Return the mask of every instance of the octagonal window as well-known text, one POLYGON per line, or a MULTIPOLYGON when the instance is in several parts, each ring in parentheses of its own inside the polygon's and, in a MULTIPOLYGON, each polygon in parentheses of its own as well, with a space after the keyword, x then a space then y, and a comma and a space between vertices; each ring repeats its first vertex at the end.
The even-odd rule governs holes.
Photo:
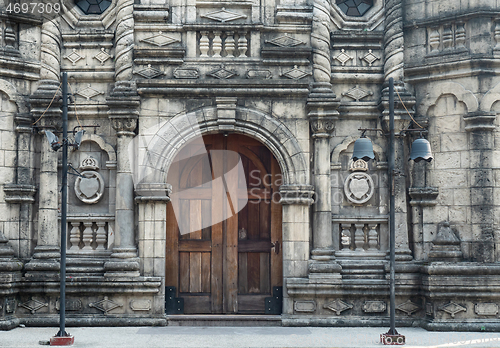
POLYGON ((111 1, 107 0, 76 0, 75 2, 78 7, 86 14, 88 15, 95 14, 101 14, 111 5, 111 1))
POLYGON ((337 5, 347 16, 360 17, 364 15, 369 9, 373 7, 373 0, 336 0, 337 5))

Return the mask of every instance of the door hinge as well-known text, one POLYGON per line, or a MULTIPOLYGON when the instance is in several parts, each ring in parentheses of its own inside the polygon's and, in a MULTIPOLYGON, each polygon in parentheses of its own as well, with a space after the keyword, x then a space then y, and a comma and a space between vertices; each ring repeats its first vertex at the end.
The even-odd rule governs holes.
POLYGON ((281 286, 273 287, 273 297, 266 297, 265 300, 265 314, 275 315, 279 315, 282 314, 282 297, 283 289, 281 286))
POLYGON ((168 314, 184 314, 184 299, 182 298, 177 298, 175 297, 176 293, 176 287, 166 287, 165 300, 165 313, 168 314))

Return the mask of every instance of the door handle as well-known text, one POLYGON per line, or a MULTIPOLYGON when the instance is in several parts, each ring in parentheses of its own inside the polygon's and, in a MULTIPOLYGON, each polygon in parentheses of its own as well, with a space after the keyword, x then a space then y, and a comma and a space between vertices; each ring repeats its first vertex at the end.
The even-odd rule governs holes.
POLYGON ((277 242, 271 243, 271 249, 273 249, 275 253, 275 254, 279 254, 280 250, 280 245, 279 241, 275 241, 277 242))

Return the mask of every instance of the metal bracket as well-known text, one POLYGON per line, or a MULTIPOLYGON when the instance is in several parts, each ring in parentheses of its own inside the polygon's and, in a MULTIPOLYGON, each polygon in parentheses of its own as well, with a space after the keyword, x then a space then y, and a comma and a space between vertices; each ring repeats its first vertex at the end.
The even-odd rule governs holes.
POLYGON ((165 312, 167 315, 174 314, 184 314, 184 299, 182 298, 177 298, 175 297, 176 293, 176 288, 174 287, 166 287, 165 300, 165 312))
POLYGON ((273 287, 273 297, 266 297, 265 300, 265 314, 274 315, 278 315, 282 314, 282 308, 283 288, 281 287, 273 287))

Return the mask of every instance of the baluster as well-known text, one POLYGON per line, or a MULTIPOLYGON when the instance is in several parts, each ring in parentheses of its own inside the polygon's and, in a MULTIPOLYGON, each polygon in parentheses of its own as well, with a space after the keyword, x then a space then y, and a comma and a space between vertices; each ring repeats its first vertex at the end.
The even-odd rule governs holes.
POLYGON ((438 30, 438 28, 433 28, 430 33, 429 36, 429 40, 430 52, 435 51, 439 49, 440 41, 440 34, 438 30))
POLYGON ((450 25, 448 25, 444 27, 443 34, 443 45, 444 49, 447 49, 452 47, 453 45, 453 33, 452 29, 450 25))
POLYGON ((70 238, 69 238, 71 245, 68 250, 79 250, 80 234, 80 222, 74 221, 70 222, 70 223, 72 227, 70 231, 70 238))
POLYGON ((97 245, 96 250, 105 250, 105 245, 107 237, 106 231, 105 228, 106 222, 102 221, 104 222, 96 222, 97 227, 98 227, 96 231, 96 241, 97 245))
POLYGON ((368 250, 378 250, 378 234, 376 228, 377 228, 377 224, 368 224, 369 229, 368 236, 368 250))
POLYGON ((210 46, 209 40, 208 33, 207 31, 203 31, 201 32, 200 43, 200 57, 208 57, 208 53, 210 46))
POLYGON ((458 22, 460 23, 457 23, 455 40, 456 46, 457 47, 465 47, 466 31, 465 27, 463 22, 458 22))
POLYGON ((365 241, 363 227, 364 229, 364 224, 357 223, 355 226, 356 230, 355 231, 355 251, 364 251, 363 246, 365 241))
POLYGON ((239 57, 247 57, 248 43, 248 42, 246 38, 246 32, 241 32, 239 33, 238 44, 238 49, 240 54, 239 57))
POLYGON ((342 231, 341 232, 341 241, 342 249, 349 250, 351 245, 351 234, 350 227, 351 229, 351 224, 343 224, 345 223, 341 224, 342 231))
POLYGON ((92 246, 91 246, 93 239, 93 233, 92 226, 92 222, 83 222, 84 226, 83 236, 82 241, 83 239, 84 247, 83 246, 82 250, 92 250, 92 246))
POLYGON ((226 53, 227 51, 227 57, 234 57, 236 53, 235 45, 235 41, 233 35, 234 33, 230 31, 226 33, 225 48, 226 53))
POLYGON ((6 21, 5 36, 4 36, 6 47, 7 48, 14 49, 16 45, 17 38, 16 37, 16 33, 13 28, 11 23, 8 21, 6 21))
POLYGON ((221 31, 214 31, 213 47, 213 51, 214 53, 212 57, 216 57, 217 58, 221 57, 222 46, 221 31))
POLYGON ((500 49, 500 19, 498 19, 495 24, 494 39, 495 37, 496 44, 496 48, 499 49, 500 49))

